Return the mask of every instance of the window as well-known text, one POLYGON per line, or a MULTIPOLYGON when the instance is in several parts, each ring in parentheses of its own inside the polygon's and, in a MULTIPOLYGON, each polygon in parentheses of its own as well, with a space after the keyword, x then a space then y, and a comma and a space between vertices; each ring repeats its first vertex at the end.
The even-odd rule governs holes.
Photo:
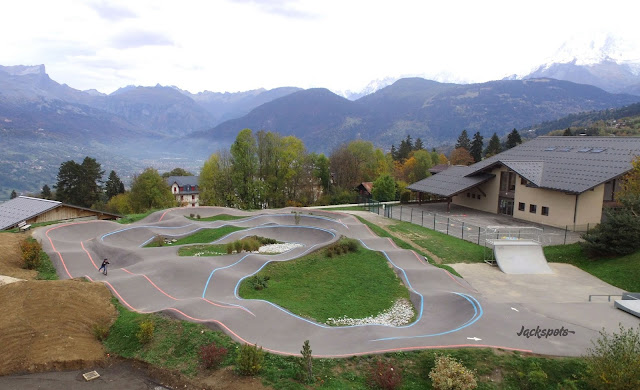
POLYGON ((192 200, 195 200, 195 195, 192 195, 192 200))
POLYGON ((549 207, 543 206, 541 210, 541 214, 544 216, 548 216, 549 214, 549 207))
POLYGON ((535 214, 537 210, 537 206, 533 204, 530 204, 529 208, 529 212, 535 214))
POLYGON ((519 202, 518 206, 518 210, 521 211, 525 211, 525 203, 521 202, 519 202))
POLYGON ((527 180, 523 178, 521 178, 521 185, 527 185, 527 180))
POLYGON ((476 199, 474 198, 476 198, 476 194, 474 194, 476 193, 472 194, 472 198, 476 199))
POLYGON ((516 173, 512 171, 503 171, 502 173, 501 171, 500 184, 500 191, 514 191, 515 189, 516 177, 516 173))
POLYGON ((466 195, 469 199, 470 197, 471 196, 469 192, 467 192, 466 195))

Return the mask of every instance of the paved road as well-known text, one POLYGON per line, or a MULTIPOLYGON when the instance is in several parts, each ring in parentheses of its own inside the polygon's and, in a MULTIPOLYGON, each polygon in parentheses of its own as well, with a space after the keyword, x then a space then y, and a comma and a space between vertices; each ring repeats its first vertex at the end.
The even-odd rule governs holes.
POLYGON ((52 258, 62 278, 83 277, 106 284, 124 305, 138 312, 166 312, 187 320, 206 323, 222 330, 238 341, 257 344, 274 353, 298 355, 301 342, 309 339, 317 357, 343 357, 360 354, 429 348, 483 346, 555 355, 582 355, 590 345, 590 340, 598 335, 596 330, 547 315, 544 307, 534 310, 522 307, 515 303, 489 300, 465 281, 427 263, 414 252, 400 249, 388 239, 378 237, 351 215, 319 210, 303 210, 298 222, 290 209, 264 211, 252 213, 216 207, 201 207, 158 212, 135 224, 121 225, 106 221, 79 222, 40 228, 34 232, 52 258), (417 322, 401 327, 375 325, 344 327, 331 327, 301 318, 269 302, 239 299, 236 289, 241 280, 257 272, 270 261, 288 261, 336 241, 341 235, 359 239, 364 246, 383 253, 410 290, 412 300, 419 314, 417 322), (237 254, 215 257, 178 257, 176 247, 142 248, 157 235, 181 237, 201 229, 218 227, 230 225, 248 228, 221 238, 218 243, 230 242, 247 235, 259 235, 283 241, 301 243, 301 247, 279 255, 237 254), (184 218, 191 213, 205 217, 221 214, 241 215, 246 218, 230 221, 201 222, 184 218), (540 337, 540 331, 527 338, 524 329, 559 329, 554 336, 540 337), (108 277, 96 270, 105 256, 111 261, 108 277))

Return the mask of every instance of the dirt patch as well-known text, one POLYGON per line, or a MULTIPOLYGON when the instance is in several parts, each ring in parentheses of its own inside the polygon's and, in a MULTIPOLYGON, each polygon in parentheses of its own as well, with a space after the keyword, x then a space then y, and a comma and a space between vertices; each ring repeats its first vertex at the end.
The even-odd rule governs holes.
POLYGON ((38 372, 36 371, 75 369, 85 367, 103 359, 105 353, 102 345, 93 334, 93 325, 115 320, 116 310, 110 302, 111 294, 104 285, 76 280, 63 281, 24 281, 0 286, 0 300, 3 310, 0 320, 0 343, 3 347, 3 352, 0 356, 0 375, 16 372, 38 372))
POLYGON ((20 242, 30 236, 30 233, 8 233, 0 233, 0 275, 9 276, 20 279, 35 279, 37 275, 37 271, 24 269, 22 267, 22 261, 19 246, 20 242))

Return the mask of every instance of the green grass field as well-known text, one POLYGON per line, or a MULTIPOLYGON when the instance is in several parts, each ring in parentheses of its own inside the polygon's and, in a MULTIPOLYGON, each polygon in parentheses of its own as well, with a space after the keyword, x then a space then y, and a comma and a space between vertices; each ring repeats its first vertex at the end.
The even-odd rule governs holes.
POLYGON ((571 264, 585 271, 610 284, 630 292, 640 292, 640 251, 626 256, 607 258, 590 258, 583 253, 580 244, 575 244, 544 247, 544 254, 549 262, 555 262, 571 264))
POLYGON ((407 222, 399 222, 389 226, 390 231, 401 233, 411 238, 412 241, 421 247, 431 252, 448 264, 455 263, 469 263, 482 262, 484 259, 484 247, 475 244, 467 241, 407 222))
POLYGON ((225 221, 236 220, 240 219, 247 218, 246 216, 234 216, 227 214, 221 214, 210 217, 200 218, 188 216, 184 216, 188 219, 196 221, 202 221, 206 222, 217 221, 225 221))
POLYGON ((243 299, 263 299, 277 304, 296 314, 324 323, 329 318, 336 318, 346 316, 350 318, 362 318, 376 315, 389 308, 400 298, 410 299, 408 291, 390 267, 386 259, 382 254, 359 247, 358 252, 352 252, 330 258, 325 255, 325 249, 294 260, 269 264, 257 275, 262 276, 269 276, 268 288, 258 291, 251 288, 247 278, 240 285, 239 294, 243 299))
POLYGON ((137 214, 128 214, 117 220, 118 223, 123 224, 127 224, 131 223, 136 222, 145 218, 151 214, 160 210, 154 209, 153 209, 146 212, 137 214))
MULTIPOLYGON (((199 230, 193 234, 179 239, 175 242, 170 244, 161 244, 164 245, 176 246, 178 245, 208 243, 214 241, 236 231, 244 230, 245 228, 230 226, 224 226, 219 228, 205 229, 199 230)), ((156 247, 161 246, 160 241, 155 240, 146 245, 146 247, 156 247)))

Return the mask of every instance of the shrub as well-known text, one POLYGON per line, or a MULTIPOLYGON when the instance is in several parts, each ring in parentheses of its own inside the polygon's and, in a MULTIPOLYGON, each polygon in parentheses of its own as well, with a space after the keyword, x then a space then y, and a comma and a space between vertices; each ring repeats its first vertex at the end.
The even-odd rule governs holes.
POLYGON ((242 242, 238 240, 233 243, 234 244, 234 248, 236 252, 237 253, 241 253, 243 249, 243 244, 242 242))
POLYGON ((435 366, 428 375, 432 382, 432 387, 436 390, 462 390, 475 389, 477 385, 474 372, 468 369, 455 359, 449 356, 444 355, 436 357, 435 366))
POLYGON ((109 334, 110 327, 110 323, 107 321, 103 320, 93 325, 92 329, 95 337, 98 341, 102 341, 106 340, 109 334))
POLYGON ((378 388, 386 390, 392 390, 398 388, 402 382, 402 377, 401 370, 390 363, 377 360, 371 368, 370 366, 367 378, 368 385, 373 388, 378 388))
POLYGON ((249 279, 249 284, 256 290, 263 290, 263 289, 268 287, 268 282, 271 278, 269 276, 265 276, 255 275, 249 279))
POLYGON ((353 239, 346 238, 342 238, 337 242, 327 247, 326 253, 327 257, 333 257, 334 255, 338 255, 345 254, 351 252, 355 252, 359 249, 359 245, 357 241, 353 239))
POLYGON ((605 216, 605 220, 600 224, 590 231, 581 236, 585 241, 580 243, 584 250, 591 256, 618 256, 632 253, 640 249, 640 241, 636 238, 640 236, 640 218, 636 217, 630 210, 626 209, 620 210, 607 210, 605 216))
POLYGON ((620 323, 619 327, 620 333, 607 334, 604 329, 600 332, 600 336, 594 343, 592 340, 593 348, 588 349, 586 381, 595 388, 604 388, 613 390, 630 389, 640 389, 640 327, 636 330, 632 328, 625 329, 620 323))
POLYGON ((518 389, 529 390, 544 390, 549 388, 548 376, 542 368, 539 362, 533 361, 526 365, 522 365, 523 369, 516 372, 510 379, 516 385, 518 389))
POLYGON ((189 214, 190 218, 194 218, 195 214, 193 213, 191 213, 189 214))
POLYGON ((197 214, 196 218, 199 220, 200 218, 201 220, 201 218, 200 214, 197 214))
POLYGON ((136 334, 137 340, 142 344, 147 344, 153 340, 154 334, 154 328, 155 328, 153 320, 145 320, 140 323, 138 332, 136 334))
POLYGON ((21 256, 23 263, 24 268, 32 270, 36 269, 40 267, 40 252, 43 250, 39 242, 32 238, 28 238, 21 242, 20 245, 21 256))
POLYGON ((204 368, 209 369, 216 368, 226 357, 228 352, 226 348, 217 346, 214 342, 210 344, 201 346, 199 352, 199 356, 201 361, 204 368))
POLYGON ((234 249, 234 243, 232 242, 226 244, 226 253, 228 254, 232 254, 234 249))
POLYGON ((236 368, 239 373, 246 376, 254 375, 261 371, 264 360, 264 353, 261 347, 254 345, 245 344, 241 348, 236 361, 236 368))

